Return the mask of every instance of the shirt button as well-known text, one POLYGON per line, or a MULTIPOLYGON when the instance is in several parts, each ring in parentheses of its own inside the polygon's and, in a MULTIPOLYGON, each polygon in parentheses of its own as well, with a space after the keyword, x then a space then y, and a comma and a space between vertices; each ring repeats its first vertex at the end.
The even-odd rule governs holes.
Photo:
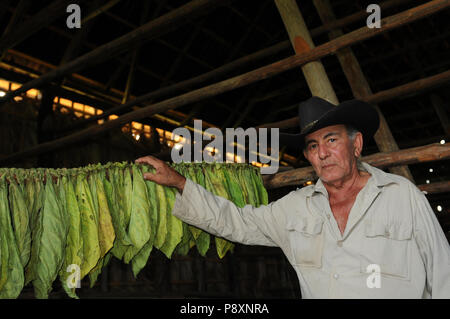
POLYGON ((338 247, 342 247, 343 246, 343 242, 339 240, 338 242, 337 240, 337 245, 338 247))
POLYGON ((390 235, 389 231, 385 231, 385 236, 387 237, 391 236, 390 235))
POLYGON ((337 280, 339 277, 339 276, 336 272, 333 276, 333 278, 337 280))

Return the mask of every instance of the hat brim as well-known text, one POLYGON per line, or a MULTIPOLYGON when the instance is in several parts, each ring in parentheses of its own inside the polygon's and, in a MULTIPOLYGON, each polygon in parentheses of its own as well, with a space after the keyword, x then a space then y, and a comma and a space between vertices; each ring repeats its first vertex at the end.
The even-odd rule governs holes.
POLYGON ((379 125, 379 116, 377 110, 368 103, 358 100, 351 100, 342 103, 323 115, 323 116, 312 125, 301 131, 303 132, 297 134, 279 133, 280 142, 280 146, 285 146, 293 150, 298 150, 302 153, 304 146, 304 140, 306 135, 323 128, 329 126, 341 124, 346 125, 350 125, 362 133, 365 139, 372 137, 378 129, 379 125))

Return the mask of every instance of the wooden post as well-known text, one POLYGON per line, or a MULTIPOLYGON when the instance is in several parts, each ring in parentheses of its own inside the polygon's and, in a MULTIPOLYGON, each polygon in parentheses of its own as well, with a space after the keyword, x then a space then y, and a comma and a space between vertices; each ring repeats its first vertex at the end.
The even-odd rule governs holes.
MULTIPOLYGON (((309 32, 295 0, 274 0, 289 36, 291 44, 294 49, 296 54, 300 54, 309 51, 315 47, 309 32)), ((338 104, 339 103, 334 91, 323 66, 320 61, 313 61, 302 66, 301 68, 311 92, 313 96, 318 96, 325 99, 334 104, 338 104)))
MULTIPOLYGON (((354 96, 358 99, 362 99, 373 94, 367 81, 355 56, 351 47, 346 47, 336 53, 341 66, 350 85, 354 96)), ((380 119, 380 126, 374 137, 376 143, 380 151, 382 152, 397 151, 399 148, 384 117, 379 108, 378 105, 374 105, 378 112, 380 119)), ((336 19, 329 0, 312 0, 324 25, 336 20, 336 19)), ((407 166, 400 166, 391 168, 389 172, 403 176, 414 182, 413 176, 407 166)), ((330 40, 334 39, 343 35, 343 32, 339 29, 329 31, 329 36, 330 40)))

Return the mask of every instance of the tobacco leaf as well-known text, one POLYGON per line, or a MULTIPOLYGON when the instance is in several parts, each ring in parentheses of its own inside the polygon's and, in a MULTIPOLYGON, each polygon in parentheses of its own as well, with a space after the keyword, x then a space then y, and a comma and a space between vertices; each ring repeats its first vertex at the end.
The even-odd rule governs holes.
POLYGON ((24 269, 19 255, 19 251, 16 244, 12 227, 8 202, 7 185, 5 175, 4 173, 0 179, 0 251, 1 255, 0 276, 0 298, 5 299, 11 299, 16 298, 19 296, 24 284, 24 269))
POLYGON ((37 235, 34 240, 36 241, 37 257, 36 263, 33 265, 34 269, 34 275, 33 284, 36 297, 40 299, 48 298, 48 294, 52 288, 52 284, 59 272, 64 261, 67 233, 67 226, 65 223, 66 220, 61 211, 61 207, 60 200, 56 194, 51 176, 47 175, 44 191, 45 193, 43 207, 37 219, 37 235))
POLYGON ((68 282, 69 279, 74 279, 71 283, 71 287, 76 287, 76 276, 69 277, 72 273, 67 269, 71 265, 75 265, 81 269, 83 257, 83 241, 81 227, 81 214, 72 180, 70 176, 64 175, 62 178, 61 182, 65 192, 66 202, 65 210, 68 220, 68 231, 64 261, 59 273, 59 277, 62 285, 67 295, 73 298, 78 298, 75 292, 75 288, 74 288, 70 288, 68 282))

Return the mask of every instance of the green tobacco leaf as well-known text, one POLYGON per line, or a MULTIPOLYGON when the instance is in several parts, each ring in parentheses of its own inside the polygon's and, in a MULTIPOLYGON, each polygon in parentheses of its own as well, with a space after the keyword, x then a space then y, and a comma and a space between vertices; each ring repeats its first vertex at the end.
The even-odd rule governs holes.
POLYGON ((131 216, 132 203, 133 191, 133 186, 132 179, 129 167, 125 167, 123 170, 123 179, 124 203, 124 212, 123 210, 124 216, 124 222, 128 229, 131 216))
MULTIPOLYGON (((205 181, 206 189, 210 191, 214 194, 222 197, 226 199, 232 198, 228 192, 224 175, 222 169, 220 168, 220 164, 215 163, 213 164, 203 164, 203 172, 205 177, 205 181)), ((219 258, 223 258, 229 250, 233 248, 234 244, 228 241, 223 238, 215 236, 216 250, 219 258)))
POLYGON ((132 183, 131 211, 128 232, 132 245, 125 253, 124 258, 124 263, 129 263, 134 256, 139 252, 150 238, 151 233, 150 216, 149 211, 150 209, 148 195, 146 185, 141 171, 137 165, 132 165, 133 180, 132 183))
POLYGON ((108 252, 104 257, 100 259, 96 266, 93 268, 89 274, 90 284, 90 288, 94 287, 95 284, 98 278, 98 277, 106 266, 107 266, 112 256, 112 252, 108 252))
POLYGON ((226 182, 227 188, 231 197, 231 201, 239 207, 244 207, 246 203, 245 204, 245 200, 241 186, 237 177, 234 168, 233 170, 231 165, 226 168, 228 169, 223 169, 224 178, 226 182))
POLYGON ((99 237, 100 253, 100 257, 104 257, 107 253, 113 246, 115 238, 115 233, 111 215, 110 208, 108 204, 107 196, 104 187, 103 180, 106 179, 103 171, 99 171, 98 173, 93 176, 96 186, 98 202, 98 216, 99 224, 98 222, 99 237))
POLYGON ((163 186, 156 184, 156 191, 159 208, 158 213, 158 222, 156 235, 154 245, 157 249, 161 248, 166 240, 167 235, 168 231, 167 218, 167 201, 165 191, 163 186))
POLYGON ((252 173, 253 180, 259 195, 260 205, 268 205, 268 194, 263 182, 263 180, 259 169, 255 168, 252 173))
POLYGON ((111 252, 114 256, 120 260, 122 259, 125 252, 131 244, 127 232, 127 228, 124 222, 122 211, 123 194, 118 184, 120 182, 119 177, 119 172, 118 168, 114 167, 110 167, 108 171, 110 181, 107 178, 103 179, 104 187, 106 195, 116 236, 111 252))
MULTIPOLYGON (((135 278, 144 267, 147 263, 149 257, 153 248, 154 243, 156 236, 156 232, 158 224, 158 210, 159 208, 156 191, 156 184, 151 181, 145 181, 148 195, 148 199, 151 231, 149 239, 144 246, 132 260, 132 270, 135 278)), ((148 166, 144 165, 142 168, 142 173, 149 172, 149 171, 154 172, 154 168, 150 170, 148 166)))
POLYGON ((38 251, 36 264, 34 264, 34 273, 35 277, 33 283, 36 297, 40 299, 44 298, 48 298, 48 294, 52 288, 52 284, 60 270, 64 260, 67 232, 67 225, 64 224, 64 218, 60 209, 61 205, 55 191, 51 176, 47 175, 43 208, 38 219, 39 226, 39 234, 38 232, 36 247, 38 251))
POLYGON ((31 253, 30 260, 26 267, 25 272, 25 285, 26 285, 35 279, 34 266, 38 261, 39 247, 39 239, 41 235, 42 231, 42 223, 40 219, 42 213, 41 211, 43 206, 45 195, 42 173, 37 170, 33 170, 33 174, 29 175, 35 175, 31 182, 34 184, 34 189, 36 193, 34 200, 34 204, 30 214, 30 220, 31 236, 32 240, 31 245, 31 253))
POLYGON ((24 195, 22 192, 22 188, 18 185, 14 178, 10 178, 9 191, 9 199, 12 221, 16 243, 19 253, 20 257, 23 267, 27 265, 30 258, 31 250, 31 231, 29 223, 29 214, 24 195))
POLYGON ((88 183, 87 182, 85 173, 81 172, 77 176, 76 192, 77 200, 80 209, 81 219, 81 230, 83 241, 83 260, 81 266, 81 279, 83 279, 96 265, 100 257, 100 248, 98 234, 98 221, 94 210, 94 206, 88 183))
POLYGON ((171 258, 172 254, 174 250, 181 240, 183 232, 182 221, 173 215, 172 214, 172 210, 175 200, 175 192, 176 192, 175 188, 168 187, 164 187, 165 195, 166 193, 167 205, 166 213, 167 219, 167 234, 166 239, 163 245, 160 249, 167 257, 167 258, 171 258))
MULTIPOLYGON (((70 269, 68 272, 68 267, 71 265, 75 265, 81 268, 83 257, 83 241, 81 229, 81 215, 76 196, 74 187, 71 178, 67 176, 63 176, 61 182, 65 192, 66 202, 65 212, 68 218, 68 231, 65 255, 63 265, 59 273, 61 283, 68 296, 74 298, 78 298, 75 292, 75 288, 70 288, 68 284, 68 279, 72 278, 77 279, 73 276, 69 278, 71 274, 70 269)), ((76 286, 76 282, 71 282, 72 287, 76 286)))
POLYGON ((4 173, 0 179, 0 251, 1 255, 0 276, 0 299, 12 299, 18 297, 24 285, 24 271, 15 240, 13 230, 11 224, 10 212, 8 204, 7 185, 5 177, 4 173))

